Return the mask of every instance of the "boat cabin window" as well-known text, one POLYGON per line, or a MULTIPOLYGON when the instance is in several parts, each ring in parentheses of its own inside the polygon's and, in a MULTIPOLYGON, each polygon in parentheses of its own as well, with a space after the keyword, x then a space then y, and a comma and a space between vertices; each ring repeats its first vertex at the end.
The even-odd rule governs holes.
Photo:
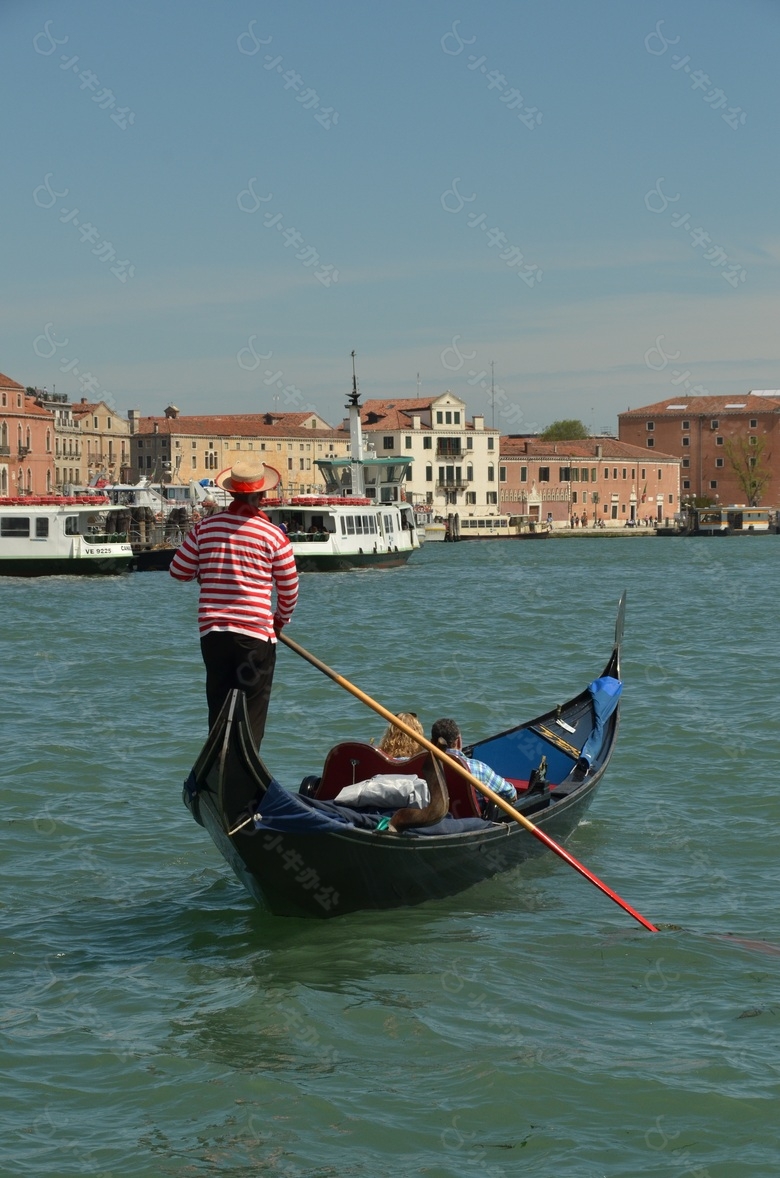
POLYGON ((342 536, 346 535, 346 526, 345 519, 342 515, 341 520, 341 532, 342 536))
POLYGON ((350 515, 346 517, 347 533, 349 535, 355 535, 355 517, 350 515))
POLYGON ((36 519, 36 527, 35 532, 36 538, 47 538, 49 535, 49 521, 48 517, 39 518, 36 519))
POLYGON ((393 519, 391 515, 384 515, 383 519, 386 533, 391 534, 393 531, 393 519))
POLYGON ((0 536, 5 537, 28 537, 30 534, 30 521, 28 517, 0 517, 0 536))
POLYGON ((69 516, 65 518, 65 535, 70 536, 74 536, 79 535, 78 516, 69 516))

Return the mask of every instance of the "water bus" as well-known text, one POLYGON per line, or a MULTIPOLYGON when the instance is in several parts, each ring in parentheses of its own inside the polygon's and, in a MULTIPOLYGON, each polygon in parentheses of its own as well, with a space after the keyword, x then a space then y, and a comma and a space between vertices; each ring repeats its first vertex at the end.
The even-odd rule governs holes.
POLYGON ((109 501, 103 496, 27 496, 0 500, 0 576, 109 575, 129 571, 134 558, 132 549, 126 534, 107 530, 105 510, 109 501))

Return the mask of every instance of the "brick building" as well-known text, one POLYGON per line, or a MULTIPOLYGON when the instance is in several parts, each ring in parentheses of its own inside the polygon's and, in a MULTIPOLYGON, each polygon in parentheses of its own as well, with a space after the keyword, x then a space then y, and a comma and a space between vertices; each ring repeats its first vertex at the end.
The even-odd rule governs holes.
POLYGON ((740 396, 678 396, 619 414, 619 436, 622 441, 642 448, 648 460, 657 451, 678 456, 681 462, 681 498, 705 497, 724 505, 747 502, 746 494, 737 477, 730 454, 743 463, 751 463, 750 447, 755 445, 757 457, 751 465, 770 474, 760 498, 761 504, 780 507, 780 390, 740 396))
POLYGON ((597 520, 607 527, 620 527, 652 518, 653 522, 671 520, 680 505, 680 459, 668 454, 654 453, 612 438, 596 437, 578 441, 544 442, 535 437, 508 436, 500 438, 499 488, 502 513, 525 515, 542 524, 549 520, 557 527, 567 526, 572 516, 583 518, 590 527, 597 520))

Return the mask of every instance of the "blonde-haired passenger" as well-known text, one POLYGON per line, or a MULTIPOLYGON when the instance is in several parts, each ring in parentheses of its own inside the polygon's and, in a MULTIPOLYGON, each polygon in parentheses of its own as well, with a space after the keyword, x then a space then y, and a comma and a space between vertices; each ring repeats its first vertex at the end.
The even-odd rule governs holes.
MULTIPOLYGON (((424 747, 394 725, 390 724, 381 739, 377 747, 385 755, 394 759, 404 759, 415 756, 422 751, 424 747)), ((424 730, 416 715, 411 713, 398 713, 396 717, 416 732, 424 736, 424 730)))

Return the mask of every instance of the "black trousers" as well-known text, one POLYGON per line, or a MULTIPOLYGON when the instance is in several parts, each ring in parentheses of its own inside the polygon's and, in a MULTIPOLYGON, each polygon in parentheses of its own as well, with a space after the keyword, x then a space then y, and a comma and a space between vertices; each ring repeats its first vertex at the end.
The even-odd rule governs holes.
POLYGON ((263 738, 276 658, 276 643, 229 631, 212 631, 201 638, 201 650, 206 669, 206 689, 209 717, 209 731, 213 726, 227 697, 234 688, 240 688, 246 695, 248 712, 256 747, 260 745, 263 738))

